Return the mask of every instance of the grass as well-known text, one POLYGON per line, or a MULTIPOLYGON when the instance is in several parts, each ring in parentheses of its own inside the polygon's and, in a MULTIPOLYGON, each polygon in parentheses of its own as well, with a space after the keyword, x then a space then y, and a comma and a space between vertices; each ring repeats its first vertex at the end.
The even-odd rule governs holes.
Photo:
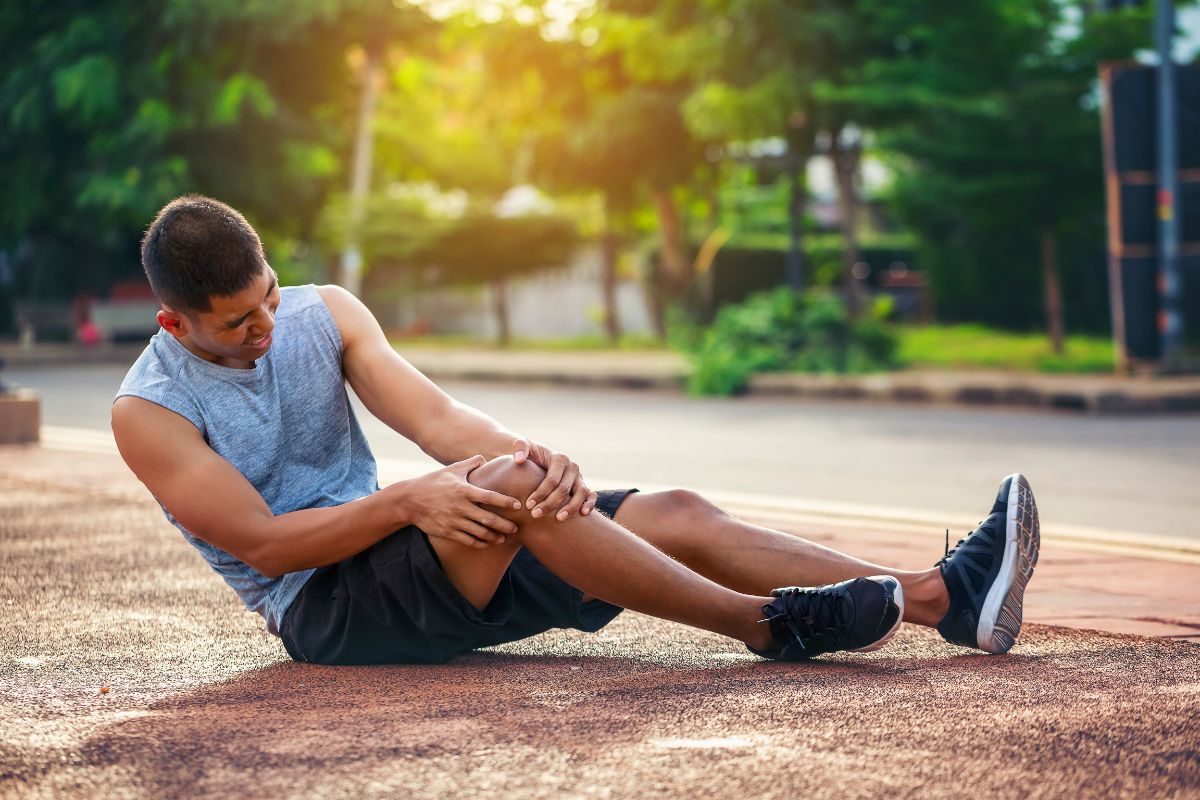
MULTIPOLYGON (((899 327, 899 357, 904 366, 934 368, 984 368, 1055 373, 1105 373, 1114 370, 1114 352, 1111 338, 1090 336, 1067 336, 1063 354, 1053 354, 1046 335, 1038 333, 1014 333, 972 324, 899 327)), ((506 350, 522 352, 618 351, 637 352, 663 351, 669 348, 649 334, 626 334, 614 345, 604 336, 590 335, 543 339, 514 338, 506 350)), ((500 349, 494 340, 484 340, 465 335, 429 335, 416 337, 391 337, 392 344, 403 352, 404 347, 459 349, 500 349)))
POLYGON ((908 366, 952 368, 989 368, 1056 373, 1112 372, 1114 368, 1114 348, 1111 338, 1090 336, 1066 336, 1063 354, 1053 354, 1047 336, 1039 333, 1013 333, 972 324, 900 328, 899 357, 908 366))

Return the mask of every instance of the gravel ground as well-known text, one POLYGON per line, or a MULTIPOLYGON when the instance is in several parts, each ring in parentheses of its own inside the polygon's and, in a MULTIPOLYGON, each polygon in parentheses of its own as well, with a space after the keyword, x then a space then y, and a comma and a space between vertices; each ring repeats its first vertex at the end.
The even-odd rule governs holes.
POLYGON ((887 794, 894 797, 1200 797, 1200 646, 1189 643, 1030 624, 1009 656, 988 657, 947 645, 930 631, 907 626, 880 652, 790 666, 761 662, 732 641, 628 612, 596 636, 561 631, 432 667, 332 668, 295 664, 143 497, 0 476, 0 797, 456 797, 489 794, 504 797, 830 797, 887 794))

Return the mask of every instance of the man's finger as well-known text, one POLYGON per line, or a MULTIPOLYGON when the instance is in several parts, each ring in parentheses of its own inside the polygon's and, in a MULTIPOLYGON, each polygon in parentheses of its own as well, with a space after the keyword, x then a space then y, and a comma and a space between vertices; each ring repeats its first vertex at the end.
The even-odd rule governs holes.
POLYGON ((505 539, 503 535, 490 530, 484 526, 469 519, 465 519, 460 524, 461 530, 467 534, 486 544, 496 544, 503 543, 505 539))
POLYGON ((562 508, 572 493, 579 478, 579 470, 572 465, 565 473, 559 484, 539 506, 543 513, 550 513, 562 508))
POLYGON ((513 446, 513 452, 515 463, 520 464, 527 460, 530 448, 530 444, 528 440, 522 438, 514 439, 513 446))
POLYGON ((471 519, 491 530, 501 534, 510 535, 516 533, 518 528, 516 524, 504 518, 476 507, 475 513, 470 516, 471 519))
POLYGON ((585 516, 590 514, 595 507, 598 501, 598 494, 596 491, 588 490, 588 496, 580 513, 585 516))
POLYGON ((486 458, 481 455, 476 455, 471 457, 447 466, 446 470, 465 476, 472 470, 486 463, 486 458))
POLYGON ((566 505, 559 510, 556 517, 559 521, 564 521, 571 515, 581 510, 585 502, 590 496, 590 492, 581 480, 577 480, 570 498, 566 505))
POLYGON ((536 507, 560 484, 567 465, 567 459, 551 464, 544 479, 526 501, 526 507, 534 510, 532 515, 536 518, 542 516, 544 510, 536 507))
POLYGON ((439 534, 441 537, 460 544, 477 549, 482 549, 488 547, 487 543, 483 542, 476 538, 462 531, 453 531, 449 533, 439 534))
POLYGON ((475 503, 497 507, 506 508, 517 510, 521 509, 521 503, 517 498, 506 495, 479 487, 472 487, 472 489, 468 494, 468 499, 475 503))

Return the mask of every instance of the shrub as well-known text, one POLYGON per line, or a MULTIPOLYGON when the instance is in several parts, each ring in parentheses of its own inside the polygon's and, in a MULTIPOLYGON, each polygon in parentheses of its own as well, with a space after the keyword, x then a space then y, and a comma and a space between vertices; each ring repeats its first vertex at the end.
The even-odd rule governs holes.
POLYGON ((825 373, 865 372, 896 367, 897 336, 886 321, 891 312, 890 298, 880 298, 860 320, 852 320, 842 300, 829 291, 812 290, 802 295, 785 288, 753 295, 741 304, 724 307, 709 328, 682 330, 672 338, 686 352, 694 367, 688 387, 694 394, 725 395, 743 392, 752 373, 790 371, 825 373))

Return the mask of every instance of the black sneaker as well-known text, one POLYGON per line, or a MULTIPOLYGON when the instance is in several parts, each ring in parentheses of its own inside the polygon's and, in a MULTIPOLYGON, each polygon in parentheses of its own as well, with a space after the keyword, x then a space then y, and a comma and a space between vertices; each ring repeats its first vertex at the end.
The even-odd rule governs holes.
POLYGON ((768 623, 777 647, 765 650, 749 649, 756 654, 774 660, 798 661, 832 651, 847 650, 862 652, 881 648, 894 634, 903 619, 903 591, 897 579, 890 576, 866 577, 815 588, 790 587, 773 590, 771 594, 775 599, 763 606, 764 622, 768 623))
POLYGON ((947 545, 946 554, 938 563, 949 594, 949 611, 936 627, 946 641, 994 653, 1004 653, 1011 648, 1021 629, 1023 594, 1037 562, 1040 539, 1038 512, 1032 491, 1024 476, 1018 473, 1004 479, 990 514, 969 537, 959 541, 952 551, 947 545))

